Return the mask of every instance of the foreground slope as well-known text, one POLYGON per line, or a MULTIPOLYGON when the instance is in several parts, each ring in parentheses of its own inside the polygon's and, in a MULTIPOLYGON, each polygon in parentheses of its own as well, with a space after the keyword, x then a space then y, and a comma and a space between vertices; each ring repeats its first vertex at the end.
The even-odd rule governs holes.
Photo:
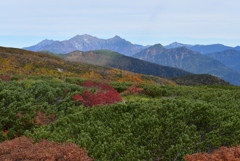
POLYGON ((159 64, 178 68, 197 74, 210 74, 218 77, 232 84, 236 85, 240 85, 240 74, 235 71, 234 71, 226 66, 220 62, 216 60, 203 55, 197 52, 192 51, 184 47, 177 48, 173 49, 166 49, 161 45, 160 44, 156 44, 156 45, 150 47, 134 55, 134 57, 143 60, 159 64))
MULTIPOLYGON (((0 142, 17 137, 25 136, 30 137, 37 141, 44 139, 53 142, 71 142, 88 151, 88 156, 97 161, 120 160, 132 161, 141 160, 182 161, 185 154, 192 154, 198 152, 210 152, 222 146, 229 146, 240 145, 240 126, 239 122, 240 110, 240 94, 239 87, 227 86, 163 86, 146 84, 136 87, 143 89, 140 94, 136 94, 136 88, 131 87, 132 94, 121 93, 123 97, 123 101, 116 104, 85 107, 81 103, 74 100, 73 96, 83 97, 86 90, 85 86, 73 84, 60 79, 43 80, 39 79, 28 78, 22 80, 5 82, 0 80, 0 142)), ((99 97, 88 97, 89 101, 96 101, 99 97)), ((94 87, 91 92, 98 92, 94 87)), ((52 151, 56 152, 52 147, 48 152, 52 151)), ((9 149, 13 149, 12 145, 9 149)))

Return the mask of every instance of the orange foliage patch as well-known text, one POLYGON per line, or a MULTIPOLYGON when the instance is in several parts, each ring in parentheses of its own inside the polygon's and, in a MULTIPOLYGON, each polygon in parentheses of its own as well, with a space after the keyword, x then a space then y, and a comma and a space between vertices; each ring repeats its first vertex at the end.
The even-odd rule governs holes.
POLYGON ((187 161, 240 161, 240 146, 236 147, 228 148, 226 147, 222 147, 219 149, 210 154, 206 153, 198 153, 191 155, 187 155, 183 158, 187 161))
POLYGON ((69 144, 61 143, 63 144, 42 140, 35 144, 33 144, 33 140, 24 136, 23 137, 14 139, 9 141, 5 141, 1 143, 0 144, 0 160, 12 161, 21 160, 28 160, 30 161, 41 160, 56 161, 54 160, 63 161, 92 161, 92 159, 88 156, 86 151, 80 148, 75 144, 69 144))
POLYGON ((0 75, 0 79, 4 81, 10 81, 11 80, 11 76, 7 74, 3 74, 5 75, 0 75))
POLYGON ((46 117, 44 113, 39 111, 37 114, 36 118, 35 119, 35 123, 38 125, 47 125, 55 121, 56 121, 56 119, 54 115, 52 114, 48 117, 46 117))

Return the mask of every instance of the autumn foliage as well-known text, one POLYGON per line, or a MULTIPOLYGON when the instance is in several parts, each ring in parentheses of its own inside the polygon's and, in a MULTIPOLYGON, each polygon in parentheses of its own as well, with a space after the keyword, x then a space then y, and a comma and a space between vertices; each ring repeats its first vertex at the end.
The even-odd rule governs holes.
POLYGON ((75 144, 59 143, 52 142, 45 140, 40 140, 40 142, 34 144, 33 140, 24 136, 23 137, 12 139, 14 140, 6 141, 0 143, 0 160, 14 161, 19 160, 27 160, 31 161, 36 160, 44 160, 53 161, 57 160, 62 161, 92 161, 92 159, 88 156, 86 151, 80 148, 75 144))
POLYGON ((0 80, 6 81, 10 81, 11 80, 11 76, 7 74, 3 74, 5 75, 0 75, 0 80))
POLYGON ((52 114, 48 117, 46 117, 46 116, 43 112, 39 111, 37 114, 37 116, 35 118, 35 123, 38 125, 47 125, 55 121, 56 121, 56 117, 52 114))
POLYGON ((118 92, 112 87, 109 85, 98 82, 96 82, 87 81, 81 85, 85 87, 91 88, 90 90, 86 90, 82 95, 77 94, 71 97, 73 101, 78 101, 86 107, 101 105, 114 104, 112 103, 120 102, 122 99, 118 92))
POLYGON ((183 158, 187 161, 239 161, 240 159, 240 146, 236 147, 226 148, 228 147, 222 147, 219 149, 210 154, 206 153, 198 153, 191 155, 187 155, 183 158))
POLYGON ((144 93, 144 89, 136 86, 137 85, 133 85, 129 87, 124 91, 124 94, 137 94, 135 95, 139 94, 143 94, 144 93))

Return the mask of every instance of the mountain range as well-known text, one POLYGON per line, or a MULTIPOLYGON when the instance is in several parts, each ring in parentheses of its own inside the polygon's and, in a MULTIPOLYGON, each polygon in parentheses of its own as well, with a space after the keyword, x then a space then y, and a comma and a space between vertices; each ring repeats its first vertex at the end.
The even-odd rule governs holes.
POLYGON ((133 55, 133 57, 161 65, 169 66, 179 68, 192 73, 199 74, 210 74, 218 77, 223 79, 228 82, 235 85, 240 85, 240 74, 237 72, 226 66, 222 63, 214 59, 207 56, 191 50, 185 47, 184 47, 169 49, 164 48, 161 44, 157 44, 143 50, 137 54, 133 55))
POLYGON ((99 50, 104 49, 115 51, 128 56, 132 55, 144 49, 145 47, 141 45, 133 44, 130 42, 125 40, 118 36, 108 39, 100 39, 96 37, 90 35, 84 34, 86 35, 78 35, 68 40, 60 41, 46 40, 48 39, 44 40, 37 44, 29 47, 25 47, 24 49, 34 51, 49 51, 51 52, 64 54, 69 53, 76 50, 83 51, 99 50))
MULTIPOLYGON (((35 45, 29 47, 25 47, 24 49, 34 51, 49 51, 55 53, 57 53, 66 54, 76 50, 82 51, 101 50, 103 49, 110 50, 129 56, 131 56, 150 46, 150 45, 146 46, 137 44, 134 44, 118 36, 112 37, 114 38, 105 39, 97 38, 97 37, 86 34, 82 35, 76 35, 75 37, 68 39, 70 40, 58 41, 50 40, 46 39, 42 41, 35 45)), ((216 52, 223 52, 221 51, 232 49, 240 51, 240 46, 233 47, 227 46, 221 44, 201 45, 196 45, 186 44, 175 42, 165 46, 163 46, 167 49, 171 49, 181 47, 185 47, 191 50, 198 52, 202 54, 206 54, 216 52)))

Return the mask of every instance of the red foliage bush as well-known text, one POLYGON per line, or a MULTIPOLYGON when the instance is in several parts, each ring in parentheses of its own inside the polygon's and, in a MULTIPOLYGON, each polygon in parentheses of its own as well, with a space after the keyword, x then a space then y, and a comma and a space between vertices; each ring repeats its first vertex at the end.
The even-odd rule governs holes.
POLYGON ((105 84, 98 82, 87 81, 83 83, 82 82, 81 86, 88 87, 92 87, 96 88, 100 90, 106 91, 110 90, 114 90, 115 89, 111 86, 107 84, 105 84))
POLYGON ((21 160, 28 160, 30 161, 41 160, 56 161, 54 160, 65 161, 92 161, 92 159, 88 156, 86 151, 80 148, 75 144, 57 143, 44 140, 42 140, 38 143, 34 144, 32 139, 28 138, 27 138, 23 136, 23 137, 12 139, 14 140, 6 141, 0 143, 0 160, 12 161, 21 160))
POLYGON ((187 155, 183 158, 187 161, 240 161, 240 146, 236 147, 232 147, 230 148, 224 147, 222 147, 219 149, 210 154, 206 153, 198 153, 191 155, 187 155))
POLYGON ((80 103, 81 103, 86 107, 101 105, 113 104, 117 102, 119 102, 123 99, 121 97, 116 90, 111 90, 104 92, 91 93, 89 90, 87 90, 81 96, 77 94, 72 97, 72 100, 76 101, 80 101, 80 103))
POLYGON ((144 93, 144 92, 143 88, 140 88, 135 85, 133 85, 131 86, 125 90, 123 94, 140 94, 144 93))
POLYGON ((78 101, 83 102, 83 99, 81 95, 77 94, 73 96, 72 97, 73 102, 74 101, 78 101))
POLYGON ((122 99, 118 92, 112 87, 110 85, 99 83, 101 82, 96 82, 86 81, 86 82, 82 84, 82 86, 87 87, 92 87, 97 89, 95 93, 93 93, 89 90, 87 90, 81 95, 77 94, 71 97, 73 101, 78 101, 86 107, 101 105, 114 104, 112 103, 120 102, 122 99))

